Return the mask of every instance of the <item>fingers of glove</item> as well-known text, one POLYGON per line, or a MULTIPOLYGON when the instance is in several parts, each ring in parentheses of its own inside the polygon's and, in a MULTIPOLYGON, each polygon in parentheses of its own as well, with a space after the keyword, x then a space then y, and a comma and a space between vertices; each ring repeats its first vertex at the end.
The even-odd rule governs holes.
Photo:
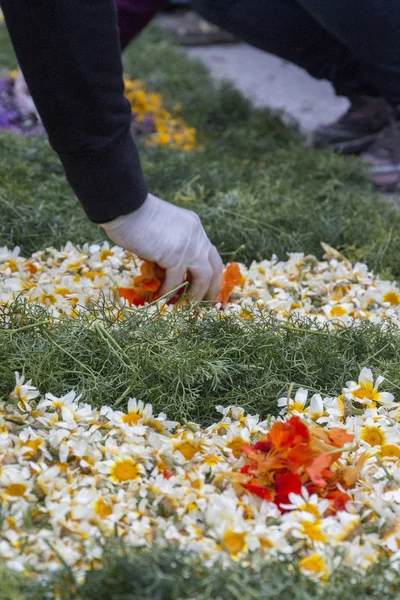
POLYGON ((218 301, 222 284, 223 264, 222 260, 215 246, 211 246, 209 254, 209 259, 213 272, 212 279, 208 290, 205 296, 205 300, 214 301, 212 302, 218 301))
POLYGON ((179 286, 184 282, 185 274, 185 270, 180 267, 176 267, 178 268, 173 268, 167 269, 166 276, 165 280, 160 290, 160 297, 168 293, 179 286))
POLYGON ((191 283, 188 290, 188 294, 194 301, 200 301, 204 299, 210 287, 213 277, 213 270, 206 253, 205 253, 203 261, 198 263, 194 266, 189 266, 190 279, 191 283))

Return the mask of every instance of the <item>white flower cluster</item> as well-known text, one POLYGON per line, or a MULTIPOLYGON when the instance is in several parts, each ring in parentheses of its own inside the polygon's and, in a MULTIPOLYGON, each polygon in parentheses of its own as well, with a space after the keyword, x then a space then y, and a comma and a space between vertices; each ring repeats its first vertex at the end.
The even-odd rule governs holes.
MULTIPOLYGON (((400 289, 395 283, 382 280, 367 270, 366 265, 359 263, 353 265, 334 250, 324 245, 326 256, 324 261, 299 253, 290 254, 287 261, 278 261, 276 257, 258 263, 254 262, 249 268, 240 265, 243 280, 241 285, 235 287, 225 311, 239 313, 242 317, 251 319, 270 312, 283 321, 291 316, 310 317, 321 323, 328 322, 347 325, 358 319, 366 319, 377 322, 387 319, 400 324, 400 289)), ((76 315, 81 311, 89 309, 95 311, 96 303, 106 300, 110 306, 115 304, 115 298, 126 307, 126 302, 117 297, 117 288, 132 288, 134 277, 139 276, 141 262, 133 255, 118 247, 112 247, 106 242, 101 245, 85 245, 78 249, 69 242, 61 251, 51 248, 38 252, 27 258, 20 257, 18 248, 11 251, 6 248, 0 249, 0 304, 7 304, 18 298, 45 307, 56 317, 63 315, 76 315)), ((221 311, 221 305, 216 307, 205 309, 209 311, 221 311)), ((171 306, 163 305, 163 311, 174 310, 171 306)))
POLYGON ((356 484, 348 491, 352 500, 336 514, 329 514, 327 501, 303 488, 301 494, 291 494, 283 514, 276 505, 249 493, 239 494, 226 473, 239 472, 246 460, 241 448, 265 438, 276 418, 263 421, 235 407, 217 407, 221 420, 206 429, 191 422, 183 426, 168 420, 165 414, 155 416, 151 407, 133 399, 129 400, 127 413, 104 406, 98 410, 85 403, 72 392, 60 398, 48 393, 44 396, 17 374, 16 386, 9 399, 0 403, 0 495, 2 503, 2 528, 0 542, 0 556, 10 567, 26 573, 37 573, 42 577, 60 567, 61 561, 70 565, 81 581, 87 568, 100 564, 103 541, 117 533, 128 545, 136 547, 171 544, 198 554, 208 565, 218 560, 257 565, 267 558, 285 555, 300 561, 301 568, 312 577, 326 578, 342 559, 355 569, 364 570, 381 557, 390 557, 395 565, 400 557, 400 411, 391 394, 377 391, 382 378, 374 382, 370 370, 364 368, 357 382, 350 382, 338 398, 308 397, 304 390, 279 401, 282 412, 277 420, 284 421, 294 414, 329 429, 340 428, 356 436, 354 442, 342 452, 348 466, 363 460, 363 466, 356 484))

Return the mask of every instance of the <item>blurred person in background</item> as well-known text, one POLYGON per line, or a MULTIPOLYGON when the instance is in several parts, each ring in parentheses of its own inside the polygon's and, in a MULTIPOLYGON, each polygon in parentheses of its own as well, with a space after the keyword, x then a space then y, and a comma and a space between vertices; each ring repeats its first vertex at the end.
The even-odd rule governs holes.
MULTIPOLYGON (((350 109, 336 122, 318 127, 313 136, 312 143, 317 148, 329 147, 342 154, 359 154, 368 167, 370 178, 377 188, 388 192, 400 188, 400 2, 392 0, 323 0, 189 0, 192 9, 212 23, 234 34, 248 43, 300 66, 313 77, 330 81, 337 95, 348 97, 350 109)), ((116 0, 122 47, 126 47, 157 12, 168 5, 168 0, 116 0)))
MULTIPOLYGON (((14 47, 25 78, 18 78, 21 94, 30 92, 48 134, 50 143, 59 156, 70 184, 90 219, 102 225, 111 239, 117 244, 166 269, 166 280, 161 293, 167 293, 181 284, 187 271, 191 278, 189 293, 196 300, 215 300, 218 296, 221 280, 222 262, 215 247, 210 243, 196 213, 173 206, 148 193, 131 130, 131 109, 123 93, 121 48, 126 46, 165 4, 164 0, 117 0, 118 17, 112 0, 2 0, 2 7, 14 47)), ((335 123, 321 127, 315 132, 314 145, 321 147, 329 146, 339 151, 359 153, 368 165, 372 181, 383 190, 394 190, 400 183, 400 6, 398 0, 303 0, 191 0, 191 7, 211 22, 229 31, 253 45, 299 65, 316 78, 329 80, 339 95, 347 96, 351 103, 349 111, 335 123)))

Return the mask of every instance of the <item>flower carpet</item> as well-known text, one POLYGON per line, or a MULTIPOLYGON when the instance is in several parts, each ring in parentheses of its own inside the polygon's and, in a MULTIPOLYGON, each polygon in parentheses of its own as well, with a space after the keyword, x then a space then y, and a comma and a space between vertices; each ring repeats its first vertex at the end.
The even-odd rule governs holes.
MULTIPOLYGON (((368 319, 373 322, 389 321, 400 324, 400 287, 394 282, 382 280, 361 263, 352 264, 337 251, 325 245, 325 260, 319 261, 313 256, 300 253, 292 253, 285 262, 276 258, 252 263, 249 268, 233 263, 226 268, 219 305, 208 307, 204 304, 203 310, 238 314, 245 319, 255 319, 270 312, 281 320, 310 317, 318 324, 331 322, 332 326, 349 325, 356 321, 368 319)), ((79 248, 69 243, 61 250, 50 248, 35 253, 27 258, 20 256, 19 249, 0 248, 0 303, 5 305, 18 299, 47 308, 55 318, 64 315, 73 316, 90 308, 93 312, 97 303, 104 299, 109 301, 110 310, 119 313, 121 306, 134 308, 149 302, 154 305, 148 309, 156 311, 162 306, 163 313, 174 310, 172 303, 157 301, 156 291, 160 287, 162 275, 127 251, 104 242, 103 244, 86 244, 79 248), (140 298, 140 285, 145 294, 140 298)))
POLYGON ((393 394, 379 392, 380 377, 374 382, 371 371, 364 367, 357 382, 350 381, 339 397, 323 398, 317 394, 308 399, 305 389, 278 401, 282 417, 264 420, 237 407, 217 407, 221 420, 204 430, 193 422, 182 425, 169 420, 165 414, 154 415, 151 406, 131 398, 124 412, 105 406, 98 411, 72 392, 59 399, 50 393, 43 395, 17 374, 15 388, 8 401, 0 404, 2 469, 0 476, 3 526, 0 555, 13 569, 40 574, 44 579, 64 562, 73 569, 78 582, 84 576, 86 569, 100 564, 103 541, 117 532, 127 545, 137 547, 171 544, 199 555, 209 565, 222 558, 255 565, 281 554, 298 558, 302 570, 311 577, 325 579, 341 559, 356 570, 365 570, 383 556, 398 562, 400 537, 400 413, 393 394))
POLYGON ((165 270, 101 239, 99 228, 85 220, 43 135, 40 122, 21 122, 12 103, 13 79, 6 75, 16 62, 4 28, 0 26, 3 109, 0 136, 0 324, 0 598, 6 600, 241 600, 289 598, 296 600, 398 600, 400 560, 400 293, 399 278, 400 219, 397 207, 371 193, 355 160, 304 148, 302 140, 268 111, 256 109, 229 84, 212 82, 201 63, 189 62, 155 29, 145 33, 124 55, 125 85, 149 189, 166 200, 196 211, 226 264, 218 303, 192 303, 186 293, 188 280, 170 294, 162 295, 165 270))

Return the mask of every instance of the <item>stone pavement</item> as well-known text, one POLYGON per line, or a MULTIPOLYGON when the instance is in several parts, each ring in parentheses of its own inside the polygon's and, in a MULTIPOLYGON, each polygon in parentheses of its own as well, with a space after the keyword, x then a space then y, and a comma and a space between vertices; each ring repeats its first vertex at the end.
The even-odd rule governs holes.
POLYGON ((347 109, 348 103, 347 99, 335 96, 332 86, 326 81, 318 81, 308 75, 305 71, 294 65, 265 52, 252 47, 244 43, 185 48, 189 55, 197 57, 205 62, 214 76, 232 80, 238 88, 258 106, 264 106, 282 110, 298 122, 302 131, 308 133, 319 123, 326 123, 335 119, 347 109))

